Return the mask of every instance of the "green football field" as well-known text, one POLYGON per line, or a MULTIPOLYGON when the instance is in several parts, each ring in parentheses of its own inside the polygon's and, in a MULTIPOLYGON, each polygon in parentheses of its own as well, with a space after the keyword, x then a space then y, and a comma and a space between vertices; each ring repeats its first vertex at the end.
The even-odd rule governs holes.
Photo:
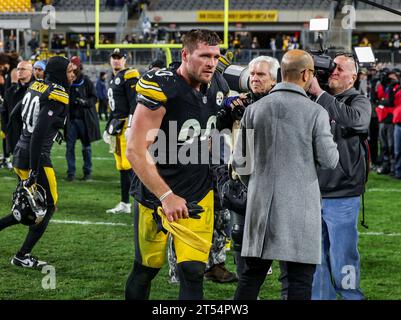
MULTIPOLYGON (((16 267, 10 264, 10 260, 19 248, 26 234, 26 227, 21 225, 11 227, 0 232, 0 299, 123 299, 125 282, 132 267, 134 253, 132 219, 132 215, 111 215, 104 212, 119 202, 119 175, 115 168, 113 155, 108 152, 108 146, 102 140, 93 144, 93 181, 87 182, 79 181, 69 182, 63 181, 66 175, 65 144, 57 145, 53 148, 53 162, 58 180, 59 201, 58 208, 46 232, 34 249, 33 254, 48 262, 54 269, 55 289, 49 288, 48 275, 44 270, 29 270, 16 267)), ((401 275, 400 271, 401 259, 401 181, 396 181, 387 176, 371 174, 369 180, 365 197, 366 216, 369 229, 360 227, 360 251, 362 263, 361 286, 368 300, 395 300, 401 298, 401 275)), ((168 269, 165 265, 152 285, 151 299, 176 299, 178 295, 178 284, 169 284, 167 275, 168 269)), ((15 174, 4 169, 0 169, 0 208, 1 216, 8 214, 11 206, 11 196, 16 184, 15 174)), ((236 284, 218 284, 211 282, 205 282, 205 299, 228 300, 232 298, 236 284)), ((268 276, 260 294, 260 299, 280 299, 279 273, 278 265, 274 262, 272 275, 268 276)), ((77 167, 82 168, 80 144, 77 144, 77 167)), ((227 264, 231 271, 235 270, 232 257, 228 251, 227 264)), ((77 171, 77 179, 82 175, 81 170, 77 171)))

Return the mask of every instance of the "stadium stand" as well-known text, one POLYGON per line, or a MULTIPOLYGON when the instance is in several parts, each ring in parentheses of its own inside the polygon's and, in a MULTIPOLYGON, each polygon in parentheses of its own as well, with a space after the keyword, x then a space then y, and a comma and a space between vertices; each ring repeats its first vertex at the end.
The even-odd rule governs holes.
MULTIPOLYGON (((93 0, 53 0, 53 4, 58 10, 65 11, 71 11, 92 10, 92 12, 95 8, 95 1, 93 0)), ((106 4, 107 0, 100 0, 100 10, 105 12, 106 8, 106 4)), ((115 6, 114 10, 121 10, 121 7, 115 6)), ((110 6, 106 9, 110 11, 110 6)))
POLYGON ((28 12, 32 11, 31 5, 31 1, 29 0, 1 0, 0 3, 0 12, 9 12, 11 13, 28 12))
MULTIPOLYGON (((375 3, 389 7, 399 10, 401 7, 401 0, 376 0, 375 3)), ((372 6, 365 3, 359 2, 358 1, 356 8, 361 10, 373 10, 376 9, 372 6)))
MULTIPOLYGON (((230 0, 230 10, 264 10, 269 9, 292 10, 323 9, 330 6, 330 0, 230 0)), ((175 10, 179 11, 192 10, 218 10, 223 8, 223 2, 220 0, 160 0, 152 2, 149 8, 151 10, 175 10)))
MULTIPOLYGON (((263 10, 270 9, 293 10, 327 9, 332 1, 328 0, 230 0, 230 10, 263 10)), ((218 10, 223 8, 223 2, 220 0, 156 0, 151 2, 149 9, 152 10, 175 10, 179 11, 196 10, 218 10)), ((396 9, 401 8, 401 0, 377 0, 376 3, 396 9)), ((364 9, 371 10, 375 8, 370 5, 360 2, 358 2, 357 7, 359 9, 364 9)))

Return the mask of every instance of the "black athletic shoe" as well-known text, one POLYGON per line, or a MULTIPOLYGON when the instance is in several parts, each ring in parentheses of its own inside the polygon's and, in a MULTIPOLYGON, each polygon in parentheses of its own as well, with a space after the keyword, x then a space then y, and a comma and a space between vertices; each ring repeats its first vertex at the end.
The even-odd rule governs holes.
POLYGON ((35 257, 30 254, 25 254, 25 255, 21 257, 17 256, 17 255, 12 258, 11 263, 12 264, 16 266, 27 268, 40 268, 46 265, 47 265, 47 263, 43 261, 37 260, 39 259, 35 257))

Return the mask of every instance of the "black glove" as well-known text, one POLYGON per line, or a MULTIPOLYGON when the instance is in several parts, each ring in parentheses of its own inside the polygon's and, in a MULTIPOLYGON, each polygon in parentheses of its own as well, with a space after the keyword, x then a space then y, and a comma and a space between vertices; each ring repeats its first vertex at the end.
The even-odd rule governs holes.
POLYGON ((24 180, 23 182, 23 186, 27 188, 29 188, 36 183, 38 174, 39 173, 35 170, 31 170, 29 174, 28 179, 24 180))
POLYGON ((204 209, 195 202, 190 202, 192 203, 187 203, 186 205, 188 209, 189 217, 195 219, 200 219, 200 213, 204 212, 204 209))
MULTIPOLYGON (((191 202, 186 204, 187 208, 188 208, 189 218, 198 219, 200 219, 200 213, 204 212, 204 209, 195 202, 191 202)), ((163 227, 162 223, 162 219, 156 211, 155 210, 152 214, 154 220, 157 226, 156 233, 162 232, 166 234, 167 234, 167 230, 163 227)))
POLYGON ((152 214, 152 215, 157 227, 156 232, 157 233, 161 232, 161 231, 165 234, 167 234, 167 230, 163 227, 162 223, 162 219, 161 218, 157 212, 158 211, 154 211, 152 214))

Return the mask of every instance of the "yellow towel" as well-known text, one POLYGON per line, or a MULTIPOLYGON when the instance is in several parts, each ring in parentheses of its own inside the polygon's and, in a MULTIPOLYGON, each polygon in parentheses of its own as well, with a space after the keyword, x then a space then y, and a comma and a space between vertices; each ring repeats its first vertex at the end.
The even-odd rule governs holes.
POLYGON ((211 243, 202 238, 189 229, 181 225, 176 222, 169 222, 166 216, 163 211, 162 207, 158 207, 157 213, 161 218, 163 227, 169 232, 176 236, 182 241, 196 250, 200 251, 204 253, 208 253, 211 247, 211 243))

